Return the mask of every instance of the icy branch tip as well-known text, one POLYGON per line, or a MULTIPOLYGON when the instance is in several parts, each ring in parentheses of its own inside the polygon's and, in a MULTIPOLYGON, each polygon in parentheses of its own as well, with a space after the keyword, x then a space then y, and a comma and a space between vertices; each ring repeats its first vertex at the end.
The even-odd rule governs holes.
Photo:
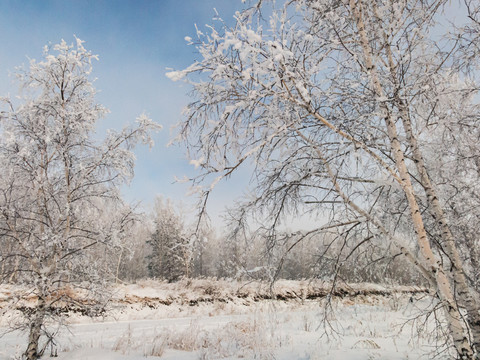
POLYGON ((201 158, 197 160, 193 159, 189 162, 192 166, 193 164, 196 170, 199 166, 201 166, 204 161, 204 157, 201 157, 201 158))
POLYGON ((180 71, 170 71, 172 72, 167 72, 166 75, 170 80, 174 81, 178 81, 184 78, 185 76, 184 72, 180 71))
POLYGON ((137 123, 144 127, 152 128, 156 131, 158 131, 162 129, 164 127, 160 124, 159 124, 151 119, 149 116, 144 113, 143 113, 137 117, 136 120, 137 123))

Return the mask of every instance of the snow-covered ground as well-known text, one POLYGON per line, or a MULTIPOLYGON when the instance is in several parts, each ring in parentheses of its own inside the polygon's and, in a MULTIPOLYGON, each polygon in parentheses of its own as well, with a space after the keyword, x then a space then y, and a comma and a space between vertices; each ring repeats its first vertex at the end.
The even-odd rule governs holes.
MULTIPOLYGON (((366 294, 333 298, 326 308, 326 298, 309 300, 304 296, 287 300, 255 299, 251 291, 256 285, 250 284, 250 292, 226 301, 218 300, 232 293, 225 284, 211 283, 206 293, 215 294, 215 300, 197 301, 200 294, 205 294, 205 283, 171 285, 148 282, 143 284, 120 286, 116 299, 118 303, 105 319, 91 319, 76 315, 70 317, 68 330, 63 331, 57 341, 58 359, 123 359, 127 360, 151 358, 172 359, 273 359, 281 360, 300 359, 429 359, 433 357, 437 341, 443 341, 434 330, 433 315, 426 319, 418 315, 433 306, 430 297, 422 293, 415 294, 411 300, 411 294, 392 292, 388 295, 366 294)), ((0 360, 13 359, 21 354, 26 340, 26 335, 13 332, 0 337, 0 360)), ((293 282, 282 287, 292 290, 293 282)), ((449 358, 445 353, 438 358, 449 358)), ((373 289, 379 289, 374 285, 369 285, 373 289)), ((364 285, 357 288, 369 288, 364 285)))

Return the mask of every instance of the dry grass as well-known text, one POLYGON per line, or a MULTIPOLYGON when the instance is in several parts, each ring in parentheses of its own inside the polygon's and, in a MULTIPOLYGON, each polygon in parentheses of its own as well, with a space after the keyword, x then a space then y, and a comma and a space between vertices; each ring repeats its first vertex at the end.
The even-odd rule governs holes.
POLYGON ((395 286, 395 287, 364 283, 360 284, 340 284, 332 288, 331 284, 320 280, 310 281, 300 281, 280 280, 271 287, 269 283, 257 281, 249 282, 223 279, 219 280, 213 279, 185 279, 175 283, 151 280, 144 280, 135 284, 118 286, 115 301, 121 304, 140 304, 150 307, 175 304, 184 305, 197 305, 201 303, 224 303, 233 302, 247 305, 258 301, 270 299, 302 302, 306 300, 320 299, 329 296, 333 296, 348 299, 355 299, 355 303, 361 298, 368 299, 371 295, 384 296, 400 296, 406 293, 411 294, 428 292, 426 288, 407 286, 395 286))
MULTIPOLYGON (((344 298, 355 298, 356 303, 360 298, 372 295, 387 296, 397 296, 406 293, 414 294, 428 292, 425 288, 406 286, 391 287, 374 284, 339 284, 333 290, 331 284, 320 280, 310 281, 279 280, 272 288, 268 282, 254 281, 249 282, 224 279, 185 279, 175 283, 170 283, 150 279, 127 285, 113 285, 111 290, 115 294, 112 299, 114 304, 141 304, 146 307, 154 307, 173 304, 186 305, 197 305, 201 303, 224 303, 233 302, 247 305, 261 300, 270 299, 289 301, 301 301, 324 298, 329 295, 344 298)), ((1 284, 0 289, 0 309, 5 307, 15 299, 22 299, 18 306, 28 306, 36 302, 36 297, 27 289, 20 286, 1 284)), ((59 299, 56 303, 62 305, 62 299, 69 299, 80 304, 85 303, 85 290, 68 287, 63 287, 52 293, 52 298, 59 299)))
POLYGON ((144 356, 162 356, 167 349, 191 352, 196 352, 199 359, 218 359, 232 357, 247 358, 274 359, 273 350, 282 347, 282 339, 275 334, 275 329, 278 324, 273 323, 268 315, 256 314, 252 319, 241 321, 233 321, 214 329, 206 329, 201 327, 197 321, 193 321, 184 329, 177 331, 170 329, 164 329, 147 338, 143 335, 134 335, 129 327, 114 343, 112 350, 125 355, 135 352, 142 351, 144 356))

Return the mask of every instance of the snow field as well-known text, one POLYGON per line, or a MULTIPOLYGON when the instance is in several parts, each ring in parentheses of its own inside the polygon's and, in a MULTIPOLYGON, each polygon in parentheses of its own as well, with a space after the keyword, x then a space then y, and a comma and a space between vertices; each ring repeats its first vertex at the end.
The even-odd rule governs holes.
MULTIPOLYGON (((193 306, 189 301, 182 304, 175 302, 169 305, 137 302, 119 306, 105 319, 91 319, 76 315, 71 316, 68 331, 63 331, 57 341, 58 359, 91 359, 132 360, 150 358, 173 359, 274 359, 278 360, 303 359, 349 359, 356 360, 379 359, 431 359, 435 354, 436 343, 443 340, 435 331, 434 317, 418 316, 432 307, 432 301, 428 296, 421 294, 414 295, 418 299, 411 304, 409 294, 391 294, 387 296, 375 295, 339 298, 335 296, 327 305, 326 300, 300 300, 280 301, 276 300, 216 302, 198 302, 193 306)), ((19 358, 25 342, 25 335, 14 332, 0 338, 0 360, 19 358)), ((145 297, 159 293, 146 286, 139 286, 136 293, 145 297)), ((439 354, 438 359, 449 358, 447 353, 439 354)), ((126 292, 132 299, 135 291, 131 289, 126 292)), ((48 349, 44 358, 50 354, 48 349)))

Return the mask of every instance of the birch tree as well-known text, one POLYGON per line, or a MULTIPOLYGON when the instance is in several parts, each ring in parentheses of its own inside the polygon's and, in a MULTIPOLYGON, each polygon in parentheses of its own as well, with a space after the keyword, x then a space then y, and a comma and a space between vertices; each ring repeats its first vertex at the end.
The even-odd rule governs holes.
POLYGON ((28 345, 24 355, 27 360, 40 358, 53 335, 50 327, 61 322, 63 309, 75 308, 87 314, 101 313, 106 301, 106 285, 116 269, 105 269, 97 259, 99 254, 123 243, 122 239, 137 215, 120 197, 119 186, 133 176, 134 156, 131 150, 138 143, 153 144, 150 133, 160 127, 144 115, 138 117, 136 127, 127 127, 120 131, 110 131, 102 142, 94 140, 95 124, 108 110, 95 102, 95 90, 91 81, 92 61, 98 58, 85 49, 81 40, 77 39, 71 46, 64 41, 50 48, 45 46, 43 61, 32 60, 28 69, 19 71, 18 79, 23 91, 18 100, 3 99, 5 106, 1 116, 0 160, 2 171, 0 178, 0 228, 2 281, 13 281, 25 290, 17 294, 13 307, 24 306, 23 317, 15 326, 28 331, 28 345))
MULTIPOLYGON (((179 124, 178 141, 186 142, 191 162, 201 169, 199 175, 191 180, 205 201, 217 183, 244 167, 252 169, 253 191, 236 206, 239 223, 249 216, 265 219, 260 229, 273 248, 286 215, 311 215, 328 220, 308 233, 298 234, 298 242, 311 235, 335 228, 346 235, 354 229, 361 240, 359 244, 384 243, 395 252, 404 256, 429 283, 444 311, 454 351, 462 359, 480 359, 480 321, 478 292, 468 279, 466 260, 460 250, 463 242, 462 233, 452 226, 448 205, 453 198, 446 198, 457 180, 455 173, 440 172, 441 160, 438 155, 448 153, 448 147, 462 141, 455 129, 462 127, 475 134, 478 120, 478 86, 475 81, 476 67, 466 63, 468 58, 477 60, 477 44, 467 42, 478 35, 478 13, 474 2, 467 1, 470 32, 447 34, 441 39, 439 21, 446 24, 449 15, 444 0, 365 1, 361 0, 293 0, 277 7, 276 2, 261 1, 249 9, 236 13, 234 27, 228 27, 221 21, 204 32, 198 30, 196 39, 191 41, 200 53, 200 59, 186 69, 167 73, 172 80, 183 80, 191 83, 193 100, 186 109, 184 121, 179 124), (404 205, 404 210, 381 206, 384 194, 404 205)), ((466 149, 465 158, 478 160, 477 142, 466 149)), ((469 177, 463 183, 470 189, 476 178, 469 177)))

